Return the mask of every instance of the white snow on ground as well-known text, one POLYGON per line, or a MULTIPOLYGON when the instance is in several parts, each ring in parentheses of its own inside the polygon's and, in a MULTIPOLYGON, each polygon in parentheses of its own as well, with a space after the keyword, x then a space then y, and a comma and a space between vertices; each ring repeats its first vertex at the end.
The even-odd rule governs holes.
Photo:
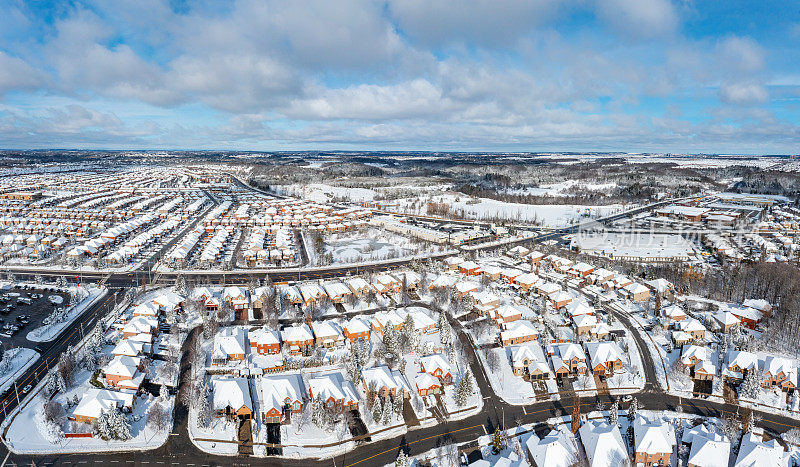
POLYGON ((547 184, 543 184, 538 187, 527 187, 520 189, 510 189, 505 191, 505 193, 514 194, 520 194, 542 196, 550 196, 563 197, 568 195, 567 191, 576 187, 580 190, 589 191, 607 191, 617 186, 617 182, 603 183, 594 183, 581 180, 576 180, 572 179, 555 183, 547 184))
POLYGON ((95 303, 104 297, 107 293, 107 289, 103 287, 91 286, 87 288, 88 296, 79 303, 67 310, 67 316, 64 321, 41 326, 29 332, 26 337, 29 340, 35 342, 46 342, 54 339, 78 317, 85 311, 95 303))
POLYGON ((40 357, 39 353, 31 349, 21 347, 12 349, 6 351, 3 356, 2 362, 0 362, 0 393, 13 384, 17 377, 36 362, 40 357))
POLYGON ((196 405, 192 403, 189 412, 188 426, 189 436, 193 444, 203 451, 214 454, 227 455, 234 455, 238 453, 238 442, 237 423, 234 421, 229 421, 222 417, 213 417, 209 427, 203 428, 198 426, 196 405), (233 443, 228 443, 208 441, 203 441, 197 438, 202 438, 218 440, 227 440, 236 441, 233 443))
POLYGON ((412 254, 420 250, 417 244, 413 244, 408 237, 394 234, 380 229, 373 228, 366 231, 359 231, 342 234, 332 234, 326 239, 325 252, 332 255, 333 263, 349 263, 397 257, 412 254))
POLYGON ((515 221, 538 222, 543 226, 550 227, 561 227, 617 213, 633 206, 617 204, 602 206, 560 205, 532 205, 506 202, 483 198, 474 198, 461 194, 448 193, 444 195, 410 198, 388 202, 387 209, 402 212, 426 213, 428 202, 442 203, 450 207, 454 213, 471 219, 486 220, 497 218, 515 221))
MULTIPOLYGON (((486 374, 494 392, 501 398, 508 403, 514 405, 522 405, 536 402, 536 395, 531 383, 526 381, 522 378, 515 375, 508 359, 505 348, 493 348, 486 351, 495 354, 498 361, 498 368, 495 370, 490 369, 486 362, 486 357, 483 351, 479 350, 477 353, 483 366, 486 370, 486 374)), ((553 396, 557 399, 557 395, 553 396)))
MULTIPOLYGON (((158 431, 146 426, 146 414, 151 405, 158 402, 158 398, 146 394, 136 399, 132 413, 127 415, 133 439, 126 441, 109 440, 105 441, 99 438, 66 438, 50 435, 48 425, 43 417, 41 396, 37 394, 47 381, 45 377, 16 416, 7 418, 3 423, 4 427, 11 423, 4 440, 11 451, 17 453, 41 454, 52 453, 107 452, 119 452, 155 449, 165 443, 172 426, 172 411, 175 400, 175 396, 169 396, 164 406, 168 409, 170 419, 165 429, 158 431)), ((65 408, 68 415, 71 410, 67 406, 67 400, 71 400, 77 395, 79 399, 89 385, 88 381, 93 373, 81 370, 76 376, 77 383, 65 393, 60 393, 55 397, 65 408)), ((91 426, 77 423, 78 432, 91 432, 91 426)), ((70 433, 71 422, 67 421, 62 429, 70 433)))

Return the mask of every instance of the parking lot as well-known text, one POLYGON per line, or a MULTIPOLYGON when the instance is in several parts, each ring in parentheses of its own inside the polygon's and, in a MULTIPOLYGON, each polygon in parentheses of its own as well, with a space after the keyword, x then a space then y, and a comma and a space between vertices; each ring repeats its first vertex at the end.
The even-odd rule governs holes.
MULTIPOLYGON (((17 347, 36 348, 40 343, 30 341, 25 337, 29 332, 40 326, 42 322, 53 310, 57 306, 67 307, 70 298, 66 292, 56 292, 43 288, 27 287, 23 288, 15 287, 0 292, 0 341, 6 348, 17 347), (63 298, 63 303, 55 306, 48 298, 55 295, 63 298), (7 325, 20 327, 16 332, 6 327, 7 325), (27 317, 28 324, 24 323, 23 317, 27 317)), ((47 343, 42 343, 47 347, 47 343)))

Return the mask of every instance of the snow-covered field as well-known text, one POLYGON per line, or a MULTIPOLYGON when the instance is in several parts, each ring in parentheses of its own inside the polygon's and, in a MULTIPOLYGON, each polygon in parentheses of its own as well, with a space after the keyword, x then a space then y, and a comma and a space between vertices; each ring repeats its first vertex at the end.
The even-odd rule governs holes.
POLYGON ((572 179, 555 183, 547 184, 543 184, 537 187, 528 187, 520 189, 509 189, 505 193, 514 194, 519 194, 541 196, 553 196, 560 197, 567 196, 569 191, 576 189, 586 191, 607 191, 617 186, 616 182, 605 183, 601 182, 589 182, 581 180, 576 180, 572 179))
POLYGON ((471 219, 485 220, 500 219, 524 222, 536 222, 545 227, 562 227, 617 213, 633 206, 625 206, 618 204, 603 206, 559 205, 532 205, 506 202, 484 198, 474 198, 461 194, 448 193, 443 195, 429 196, 396 200, 386 204, 389 210, 425 214, 429 202, 438 203, 449 206, 452 213, 471 219))
POLYGON ((381 229, 372 228, 365 231, 360 231, 342 234, 334 234, 325 240, 325 253, 332 255, 332 263, 349 263, 398 257, 412 254, 418 251, 418 246, 414 244, 406 237, 388 232, 381 229))
MULTIPOLYGON (((91 286, 85 289, 87 294, 82 301, 66 310, 66 315, 63 320, 41 326, 29 332, 26 337, 29 340, 35 342, 46 342, 54 339, 77 318, 90 307, 106 295, 107 289, 103 287, 91 286)), ((75 290, 71 290, 70 293, 75 293, 75 290)))

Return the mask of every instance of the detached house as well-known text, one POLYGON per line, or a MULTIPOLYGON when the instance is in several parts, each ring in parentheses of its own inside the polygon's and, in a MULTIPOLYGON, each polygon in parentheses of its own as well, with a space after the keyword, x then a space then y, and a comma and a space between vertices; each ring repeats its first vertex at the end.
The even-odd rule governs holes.
POLYGON ((345 380, 340 373, 332 373, 330 374, 314 377, 309 380, 309 399, 313 402, 317 400, 321 400, 326 408, 333 408, 342 412, 357 408, 358 404, 358 397, 355 388, 351 382, 345 380))
POLYGON ((453 376, 451 366, 450 364, 444 356, 440 354, 433 354, 420 358, 420 371, 431 375, 440 379, 444 385, 448 385, 453 384, 453 376))
POLYGON ((260 405, 262 413, 262 419, 264 423, 280 423, 293 415, 300 414, 303 409, 305 399, 302 379, 299 374, 288 374, 286 375, 265 376, 261 378, 260 385, 260 405))
POLYGON ((246 333, 244 328, 233 326, 235 327, 226 327, 219 330, 215 336, 211 359, 213 365, 225 365, 233 361, 243 361, 246 355, 247 343, 246 333))
POLYGON ((312 348, 314 344, 314 338, 311 329, 307 324, 296 326, 289 326, 284 328, 281 332, 281 339, 284 344, 289 346, 289 352, 292 354, 300 354, 305 352, 312 348))
POLYGON ((253 406, 248 382, 247 378, 237 378, 223 377, 225 378, 212 377, 211 381, 211 385, 213 393, 213 407, 219 416, 224 416, 229 418, 244 419, 248 419, 252 418, 253 410, 253 406))
POLYGON ((276 354, 280 352, 280 337, 277 331, 270 330, 262 327, 251 331, 248 334, 251 352, 262 355, 276 354))

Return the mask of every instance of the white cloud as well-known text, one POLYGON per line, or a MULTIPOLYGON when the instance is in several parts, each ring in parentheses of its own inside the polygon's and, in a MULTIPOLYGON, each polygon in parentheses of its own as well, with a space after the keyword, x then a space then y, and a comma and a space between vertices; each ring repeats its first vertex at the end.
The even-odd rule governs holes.
POLYGON ((732 36, 725 39, 718 44, 718 50, 723 64, 737 71, 746 72, 754 72, 763 69, 765 62, 763 49, 752 38, 732 36))
POLYGON ((33 89, 42 83, 44 78, 40 72, 31 67, 28 63, 21 59, 16 57, 12 57, 0 50, 0 95, 11 90, 16 90, 33 89))
POLYGON ((617 34, 636 38, 650 38, 673 33, 678 25, 678 15, 675 8, 669 0, 597 0, 596 5, 598 16, 610 25, 617 34))
POLYGON ((555 17, 563 4, 573 2, 554 0, 482 0, 465 2, 453 0, 399 0, 389 2, 389 10, 403 32, 410 36, 413 42, 435 47, 464 43, 473 45, 498 46, 512 44, 519 36, 530 32, 540 26, 547 25, 548 21, 555 17))
POLYGON ((768 101, 769 95, 765 87, 761 85, 752 83, 731 83, 720 86, 719 95, 720 99, 724 102, 734 104, 747 104, 762 103, 768 101))

